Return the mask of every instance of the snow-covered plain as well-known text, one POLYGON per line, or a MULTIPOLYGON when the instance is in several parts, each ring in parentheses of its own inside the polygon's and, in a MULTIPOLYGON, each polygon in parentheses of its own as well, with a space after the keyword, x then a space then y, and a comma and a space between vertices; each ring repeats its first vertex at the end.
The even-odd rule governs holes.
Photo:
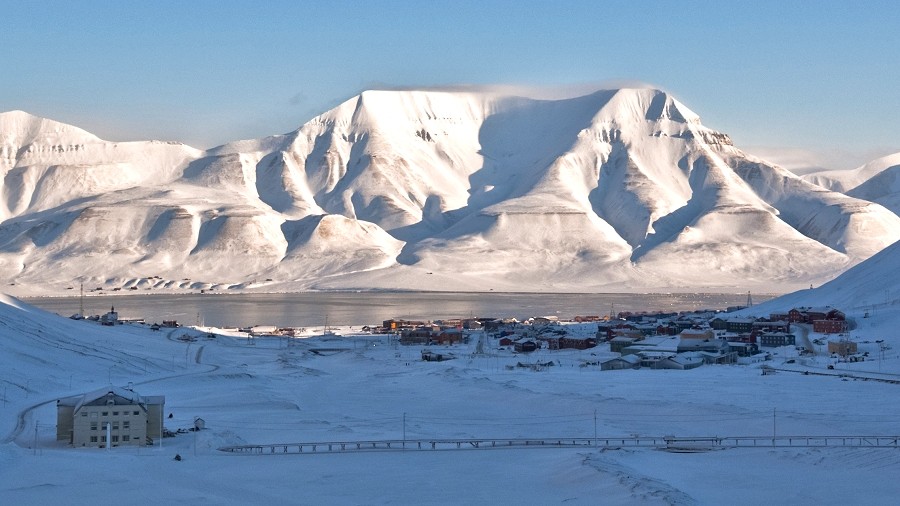
MULTIPOLYGON (((900 378, 899 300, 887 301, 865 320, 854 310, 847 313, 862 325, 853 333, 865 350, 881 338, 893 346, 879 361, 838 365, 834 372, 825 368, 834 361, 824 355, 789 364, 785 361, 798 358, 793 348, 779 349, 770 365, 799 371, 762 375, 758 366, 705 366, 690 371, 638 370, 603 372, 580 363, 609 355, 608 349, 545 351, 519 356, 486 345, 486 355, 474 355, 477 333, 469 344, 449 347, 459 358, 441 363, 419 361, 420 348, 391 345, 385 336, 367 335, 300 339, 221 337, 184 342, 175 339, 189 329, 152 331, 140 326, 107 327, 59 318, 5 296, 0 304, 0 375, 3 397, 0 418, 0 500, 5 504, 180 503, 203 504, 630 504, 894 504, 900 487, 894 479, 900 470, 900 449, 796 448, 731 449, 696 453, 671 453, 647 449, 553 449, 420 451, 303 455, 231 455, 215 450, 222 445, 442 437, 593 437, 595 428, 600 437, 643 435, 710 436, 777 435, 897 435, 900 405, 893 401, 900 385, 832 376, 802 375, 802 371, 900 378), (165 439, 159 448, 72 449, 55 441, 55 399, 111 384, 133 384, 138 393, 166 395, 167 429, 188 428, 196 415, 206 420, 206 430, 165 439), (558 364, 540 372, 505 366, 547 361, 558 364)), ((592 334, 596 325, 578 323, 572 330, 592 334)), ((888 273, 898 264, 885 259, 877 270, 888 273)))

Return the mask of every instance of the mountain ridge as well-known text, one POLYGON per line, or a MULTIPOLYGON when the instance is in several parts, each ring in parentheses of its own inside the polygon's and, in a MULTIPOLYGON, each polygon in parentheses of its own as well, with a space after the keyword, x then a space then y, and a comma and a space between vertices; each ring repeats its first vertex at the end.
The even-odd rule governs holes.
MULTIPOLYGON (((50 134, 29 136, 32 152, 22 151, 22 135, 0 130, 4 159, 3 204, 5 211, 0 228, 0 277, 31 288, 80 280, 139 288, 187 286, 279 290, 338 289, 436 289, 530 291, 553 289, 581 291, 662 289, 669 290, 776 286, 785 290, 827 280, 900 238, 900 217, 879 205, 824 189, 736 148, 728 136, 702 125, 699 116, 665 91, 627 87, 561 100, 540 100, 494 93, 413 91, 365 91, 286 134, 234 142, 203 151, 172 142, 109 143, 76 128, 69 130, 48 122, 50 134), (77 156, 44 147, 64 143, 66 135, 85 141, 77 156)), ((1 113, 0 126, 18 133, 40 123, 16 113, 1 113)))

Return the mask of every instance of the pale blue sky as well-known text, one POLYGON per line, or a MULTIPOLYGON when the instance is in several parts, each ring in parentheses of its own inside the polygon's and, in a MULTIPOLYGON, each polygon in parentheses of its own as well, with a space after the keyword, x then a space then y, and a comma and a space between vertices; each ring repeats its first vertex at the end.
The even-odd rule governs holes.
POLYGON ((0 111, 17 109, 77 125, 108 140, 176 139, 198 147, 292 131, 309 119, 369 87, 483 84, 596 87, 612 82, 644 82, 663 88, 697 112, 707 126, 729 133, 739 147, 756 154, 780 154, 787 162, 785 147, 829 168, 849 168, 877 156, 900 151, 900 8, 892 1, 590 1, 363 1, 273 2, 201 1, 0 1, 0 47, 3 55, 0 73, 0 111))

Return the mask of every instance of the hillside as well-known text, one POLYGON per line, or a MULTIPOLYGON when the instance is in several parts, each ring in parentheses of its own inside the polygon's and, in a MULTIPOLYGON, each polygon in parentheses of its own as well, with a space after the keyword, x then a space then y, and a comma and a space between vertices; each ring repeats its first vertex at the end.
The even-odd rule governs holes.
POLYGON ((889 332, 900 318, 900 286, 896 283, 900 276, 900 240, 872 257, 850 269, 832 281, 811 289, 802 290, 776 298, 744 311, 751 314, 766 315, 770 312, 780 311, 802 306, 817 307, 828 305, 839 308, 846 313, 859 319, 867 313, 870 315, 877 314, 884 327, 882 331, 889 332))
MULTIPOLYGON (((778 374, 760 374, 760 365, 706 365, 692 370, 601 370, 596 361, 611 357, 608 344, 587 350, 539 350, 526 355, 505 349, 477 330, 468 344, 430 347, 459 357, 441 362, 423 362, 421 345, 399 346, 390 335, 362 333, 286 340, 281 337, 207 336, 206 329, 175 328, 152 331, 145 325, 100 326, 97 322, 69 320, 40 311, 0 295, 0 380, 4 402, 0 403, 0 496, 9 504, 102 503, 106 497, 127 497, 136 504, 180 503, 245 504, 445 504, 514 503, 595 505, 599 496, 621 504, 727 504, 739 496, 746 503, 854 503, 863 487, 867 503, 890 504, 896 496, 896 485, 884 476, 898 473, 896 422, 900 406, 883 400, 895 397, 897 385, 863 378, 897 379, 900 359, 891 348, 876 362, 834 364, 838 370, 825 369, 835 361, 827 357, 799 358, 793 346, 769 350, 774 358, 765 364, 780 369, 778 374), (153 438, 151 446, 91 447, 73 447, 57 438, 57 399, 109 388, 131 387, 139 395, 165 395, 165 425, 173 437, 153 438), (690 453, 637 446, 627 440, 634 438, 704 438, 690 453), (278 444, 251 456, 217 451, 222 446, 278 444), (747 437, 742 448, 712 447, 712 438, 747 437), (710 468, 722 475, 742 476, 726 487, 708 477, 710 468), (832 435, 831 447, 802 447, 804 436, 816 440, 832 435), (777 432, 779 444, 789 437, 799 443, 793 447, 769 446, 777 432), (395 449, 365 449, 372 441, 390 441, 395 449), (866 447, 840 447, 842 436, 852 444, 861 437, 866 447), (196 416, 204 421, 204 430, 190 431, 196 416), (579 446, 554 446, 554 442, 577 439, 579 446), (872 447, 876 435, 894 447, 872 447), (797 476, 815 485, 798 491, 797 476), (510 486, 510 475, 530 477, 510 486), (546 369, 523 367, 528 364, 549 364, 546 369), (429 448, 432 441, 443 441, 436 451, 429 448), (297 443, 307 443, 299 455, 297 443)), ((874 357, 875 338, 897 347, 895 334, 854 333, 874 357)), ((596 333, 595 322, 564 326, 587 335, 596 333)), ((131 430, 117 420, 111 429, 115 437, 131 430)), ((896 329, 896 319, 878 330, 896 329)))
POLYGON ((843 170, 820 171, 803 175, 803 179, 833 191, 847 193, 886 170, 900 164, 900 153, 895 153, 871 161, 855 169, 843 170))
POLYGON ((784 291, 828 280, 900 238, 900 217, 877 204, 826 190, 734 147, 729 136, 701 125, 699 116, 664 91, 620 88, 564 100, 539 100, 481 92, 367 91, 282 136, 234 142, 203 152, 182 145, 156 142, 108 143, 72 127, 17 112, 0 114, 5 219, 0 226, 0 276, 18 292, 57 292, 81 282, 102 287, 286 290, 369 289, 556 291, 784 291))
POLYGON ((881 171, 874 176, 850 190, 846 194, 852 197, 877 203, 892 211, 897 214, 900 214, 900 159, 898 163, 881 171))

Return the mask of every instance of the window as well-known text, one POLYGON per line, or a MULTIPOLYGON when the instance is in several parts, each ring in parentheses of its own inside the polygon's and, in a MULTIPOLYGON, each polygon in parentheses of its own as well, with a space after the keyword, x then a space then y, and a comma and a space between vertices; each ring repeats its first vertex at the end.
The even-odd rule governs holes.
POLYGON ((101 436, 101 442, 105 443, 106 441, 106 436, 104 435, 105 436, 101 436))
POLYGON ((106 417, 107 415, 108 417, 109 412, 104 411, 103 413, 102 411, 102 416, 106 417))
POLYGON ((98 441, 98 437, 96 436, 91 436, 90 438, 90 442, 95 443, 98 441))
POLYGON ((112 430, 119 430, 119 423, 117 422, 113 422, 112 425, 112 430))
POLYGON ((133 414, 133 415, 137 416, 139 413, 138 411, 134 411, 133 414))
POLYGON ((117 411, 113 411, 112 414, 114 416, 118 416, 119 414, 119 412, 117 411))
POLYGON ((94 419, 98 418, 98 413, 96 412, 91 412, 90 414, 91 418, 95 418, 94 419))
POLYGON ((87 412, 82 412, 81 415, 83 417, 87 417, 87 412))
POLYGON ((98 422, 94 421, 95 422, 91 422, 90 426, 90 430, 98 430, 98 422))
POLYGON ((122 423, 122 427, 125 431, 126 430, 130 429, 130 421, 123 421, 122 423))
POLYGON ((113 435, 112 437, 112 441, 113 443, 117 443, 119 438, 118 437, 117 435, 113 435))
POLYGON ((122 441, 125 442, 131 441, 130 440, 130 436, 128 435, 123 435, 122 437, 122 441))

